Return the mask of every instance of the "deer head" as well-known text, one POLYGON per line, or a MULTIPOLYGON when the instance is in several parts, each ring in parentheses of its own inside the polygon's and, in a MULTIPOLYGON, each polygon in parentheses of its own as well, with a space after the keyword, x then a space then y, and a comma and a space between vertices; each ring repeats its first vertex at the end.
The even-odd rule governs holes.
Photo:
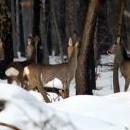
POLYGON ((111 45, 109 49, 107 50, 107 54, 111 55, 112 54, 116 54, 117 50, 119 50, 120 44, 120 37, 117 37, 117 39, 115 43, 111 45))
POLYGON ((27 39, 27 44, 26 51, 26 55, 27 59, 29 59, 33 57, 34 57, 35 53, 36 53, 35 49, 35 45, 34 38, 33 36, 29 36, 27 39))
POLYGON ((40 39, 38 36, 36 36, 30 35, 27 40, 26 54, 27 59, 31 59, 35 62, 37 62, 37 55, 38 43, 40 39))
POLYGON ((68 59, 71 59, 74 52, 76 50, 77 53, 78 51, 77 52, 78 48, 79 43, 77 41, 75 44, 72 42, 72 38, 70 36, 68 43, 67 54, 68 52, 68 59))

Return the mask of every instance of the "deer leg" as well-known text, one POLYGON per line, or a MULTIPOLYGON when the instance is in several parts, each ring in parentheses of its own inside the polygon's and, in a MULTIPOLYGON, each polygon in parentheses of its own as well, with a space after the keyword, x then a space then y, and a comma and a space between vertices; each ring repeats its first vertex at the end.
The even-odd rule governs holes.
POLYGON ((129 86, 130 80, 130 79, 125 79, 125 91, 127 91, 129 86))
POLYGON ((65 98, 69 97, 69 88, 67 83, 64 83, 63 86, 63 98, 65 98))
POLYGON ((24 88, 24 80, 22 79, 21 83, 21 87, 24 88))
POLYGON ((65 83, 61 83, 63 84, 63 89, 59 90, 59 95, 62 96, 63 99, 66 98, 66 87, 65 83))
POLYGON ((7 81, 10 85, 13 81, 14 80, 10 77, 8 77, 7 81))
POLYGON ((66 98, 69 97, 69 88, 67 88, 66 91, 66 98))

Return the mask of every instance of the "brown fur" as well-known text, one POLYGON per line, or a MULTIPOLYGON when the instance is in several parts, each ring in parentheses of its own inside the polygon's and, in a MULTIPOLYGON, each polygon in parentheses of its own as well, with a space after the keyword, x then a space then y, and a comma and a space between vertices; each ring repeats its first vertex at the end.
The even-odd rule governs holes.
POLYGON ((124 90, 127 91, 130 83, 130 61, 122 61, 120 65, 120 70, 122 75, 125 79, 125 85, 124 90))
POLYGON ((112 54, 116 54, 120 56, 118 59, 118 63, 119 65, 120 71, 125 80, 125 85, 124 90, 127 91, 130 83, 130 58, 125 58, 124 53, 123 55, 123 51, 120 44, 120 39, 118 38, 116 43, 112 45, 108 51, 109 52, 112 54))
POLYGON ((27 56, 27 60, 23 61, 19 61, 10 63, 7 69, 10 69, 8 68, 12 67, 19 71, 19 74, 17 76, 11 75, 12 76, 7 76, 7 81, 10 85, 11 84, 15 81, 17 84, 22 86, 22 87, 24 86, 23 73, 24 67, 25 67, 30 64, 34 62, 35 62, 35 54, 36 56, 35 47, 34 38, 35 37, 31 36, 28 38, 28 42, 26 50, 27 56))
POLYGON ((54 80, 52 79, 57 78, 62 81, 63 85, 63 89, 62 94, 63 98, 68 97, 69 95, 69 86, 72 79, 74 78, 76 69, 77 67, 77 61, 78 47, 77 49, 78 44, 73 44, 71 38, 69 41, 68 53, 69 57, 70 57, 69 62, 55 65, 51 65, 37 64, 31 64, 24 69, 23 75, 28 81, 26 87, 27 90, 30 90, 36 87, 38 83, 38 79, 40 79, 44 86, 48 81, 54 80))

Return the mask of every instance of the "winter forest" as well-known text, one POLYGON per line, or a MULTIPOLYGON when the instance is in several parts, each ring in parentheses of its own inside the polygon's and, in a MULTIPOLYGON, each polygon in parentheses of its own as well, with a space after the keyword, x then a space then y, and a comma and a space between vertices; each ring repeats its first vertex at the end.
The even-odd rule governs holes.
POLYGON ((130 130, 129 119, 130 114, 127 108, 130 108, 130 104, 128 101, 130 98, 129 94, 130 72, 130 0, 0 0, 0 96, 0 130, 50 130, 87 130, 130 130), (52 80, 61 81, 61 85, 45 85, 52 80), (42 98, 42 102, 36 99, 34 95, 32 97, 31 91, 38 94, 42 98), (53 97, 54 101, 52 101, 51 96, 47 94, 52 93, 58 95, 58 99, 53 97), (75 90, 70 90, 71 83, 73 84, 75 90), (116 102, 121 109, 117 111, 116 102), (115 115, 119 115, 123 118, 117 119, 115 115), (112 121, 110 115, 114 116, 112 121), (59 121, 59 125, 55 124, 59 121), (95 127, 91 125, 95 123, 95 127), (109 93, 106 88, 110 90, 109 93), (121 120, 124 119, 123 124, 121 120), (21 115, 21 119, 18 115, 21 115))

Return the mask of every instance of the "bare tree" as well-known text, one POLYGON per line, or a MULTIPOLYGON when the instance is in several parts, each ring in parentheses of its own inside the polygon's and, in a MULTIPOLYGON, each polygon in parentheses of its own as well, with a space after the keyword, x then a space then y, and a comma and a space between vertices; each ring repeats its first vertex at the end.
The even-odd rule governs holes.
POLYGON ((46 18, 47 20, 46 15, 46 5, 45 0, 42 0, 41 4, 40 17, 40 33, 41 41, 41 45, 43 49, 43 62, 46 64, 50 63, 49 62, 48 50, 47 43, 47 28, 46 24, 47 26, 46 20, 47 22, 46 18))
POLYGON ((11 15, 12 13, 11 18, 12 22, 11 20, 12 24, 12 31, 13 45, 13 49, 14 57, 17 57, 17 50, 18 52, 17 43, 17 38, 16 34, 17 36, 16 32, 17 34, 16 29, 16 20, 15 22, 16 17, 15 19, 16 14, 15 10, 16 6, 14 5, 16 5, 15 0, 12 0, 11 3, 11 15))
MULTIPOLYGON (((76 77, 76 93, 79 94, 92 94, 92 89, 94 88, 88 88, 91 86, 88 86, 87 79, 88 78, 87 75, 88 64, 86 58, 88 58, 89 46, 94 47, 90 44, 94 44, 90 41, 92 34, 93 36, 92 30, 94 29, 96 14, 98 4, 98 0, 90 0, 88 8, 86 15, 85 25, 83 33, 81 42, 79 55, 78 60, 78 65, 76 77)), ((88 76, 92 76, 92 74, 90 71, 91 75, 88 76)), ((95 82, 94 80, 93 82, 95 82)))
MULTIPOLYGON (((121 60, 122 55, 121 50, 121 46, 116 53, 115 56, 114 63, 113 76, 113 80, 114 92, 119 92, 120 90, 119 86, 118 71, 121 60)), ((121 28, 122 20, 124 9, 124 0, 119 0, 121 1, 118 1, 119 6, 118 4, 117 8, 116 12, 117 11, 115 18, 116 16, 116 22, 117 20, 116 24, 117 22, 116 27, 116 31, 115 29, 116 36, 121 36, 121 28)))
POLYGON ((33 19, 34 13, 33 8, 34 4, 34 0, 23 0, 21 1, 21 5, 22 11, 21 9, 22 13, 22 18, 23 30, 24 42, 23 46, 26 46, 26 42, 27 38, 29 35, 29 34, 33 34, 33 19))

